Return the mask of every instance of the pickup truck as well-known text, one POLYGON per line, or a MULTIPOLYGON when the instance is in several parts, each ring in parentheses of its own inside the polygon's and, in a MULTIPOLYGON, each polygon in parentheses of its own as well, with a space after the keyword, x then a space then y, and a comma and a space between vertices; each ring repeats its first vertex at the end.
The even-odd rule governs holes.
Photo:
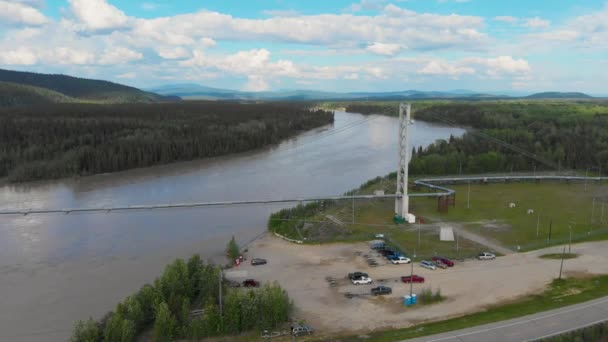
POLYGON ((383 286, 379 286, 371 289, 371 294, 375 296, 382 295, 392 294, 392 289, 389 287, 383 286))
POLYGON ((363 272, 353 272, 348 274, 348 278, 352 280, 353 279, 357 278, 368 277, 368 274, 363 272))
POLYGON ((425 279, 424 277, 416 275, 412 275, 414 276, 402 276, 401 279, 402 282, 407 283, 413 282, 414 283, 424 283, 425 279))
POLYGON ((370 284, 374 281, 371 278, 367 277, 362 277, 358 278, 354 278, 351 280, 352 284, 357 285, 363 285, 370 284))

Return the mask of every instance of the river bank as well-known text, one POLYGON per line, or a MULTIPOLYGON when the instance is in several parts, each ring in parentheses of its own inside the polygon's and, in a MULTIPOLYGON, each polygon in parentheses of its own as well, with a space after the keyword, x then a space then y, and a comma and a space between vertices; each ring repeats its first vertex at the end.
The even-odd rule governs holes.
MULTIPOLYGON (((0 290, 3 294, 0 322, 0 340, 23 341, 66 341, 75 320, 91 317, 98 319, 122 299, 162 273, 164 266, 178 257, 188 257, 197 253, 205 259, 223 256, 223 248, 233 234, 243 243, 265 231, 269 214, 292 204, 280 205, 262 205, 89 214, 9 216, 0 218, 0 290)), ((334 124, 300 134, 277 145, 252 152, 204 160, 69 180, 0 187, 0 205, 3 209, 24 208, 56 208, 120 206, 137 204, 178 203, 198 201, 221 201, 335 195, 340 194, 377 175, 392 172, 395 167, 397 136, 397 118, 379 117, 368 121, 369 117, 359 114, 336 112, 334 124)), ((462 134, 463 130, 416 122, 412 140, 413 144, 425 146, 440 138, 462 134)))

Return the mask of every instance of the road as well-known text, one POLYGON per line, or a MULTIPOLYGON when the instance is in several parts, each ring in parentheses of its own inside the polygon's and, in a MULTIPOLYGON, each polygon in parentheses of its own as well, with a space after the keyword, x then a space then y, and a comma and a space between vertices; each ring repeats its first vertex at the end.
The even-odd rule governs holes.
POLYGON ((608 296, 599 299, 575 305, 509 320, 456 331, 409 340, 411 342, 481 342, 494 341, 498 342, 529 341, 576 329, 592 324, 608 320, 608 296))

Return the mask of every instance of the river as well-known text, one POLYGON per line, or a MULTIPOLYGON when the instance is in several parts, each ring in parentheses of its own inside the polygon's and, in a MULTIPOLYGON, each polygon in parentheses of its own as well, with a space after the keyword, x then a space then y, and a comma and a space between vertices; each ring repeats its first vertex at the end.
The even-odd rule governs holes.
MULTIPOLYGON (((0 217, 0 341, 66 341, 75 320, 91 317, 98 319, 119 301, 159 275, 167 263, 177 257, 187 257, 197 252, 208 259, 220 255, 230 237, 234 235, 241 244, 264 232, 269 213, 287 205, 251 205, 243 206, 125 212, 34 215, 0 217)), ((228 156, 74 179, 13 185, 0 187, 0 209, 100 207, 141 204, 289 198, 342 194, 371 178, 394 171, 398 162, 397 145, 398 118, 384 116, 372 117, 352 113, 336 112, 334 124, 303 133, 272 147, 228 156)), ((419 121, 410 129, 412 146, 425 146, 438 139, 463 134, 462 129, 434 125, 419 121)))

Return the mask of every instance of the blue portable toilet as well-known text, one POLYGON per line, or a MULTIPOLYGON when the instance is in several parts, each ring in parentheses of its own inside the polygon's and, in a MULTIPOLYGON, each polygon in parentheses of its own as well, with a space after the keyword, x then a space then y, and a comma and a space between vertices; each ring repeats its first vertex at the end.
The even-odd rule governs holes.
POLYGON ((408 306, 408 307, 414 304, 412 302, 412 297, 408 295, 407 295, 405 296, 404 297, 404 305, 408 306))
POLYGON ((413 294, 411 299, 412 303, 412 305, 418 304, 417 303, 417 295, 415 294, 413 294))

